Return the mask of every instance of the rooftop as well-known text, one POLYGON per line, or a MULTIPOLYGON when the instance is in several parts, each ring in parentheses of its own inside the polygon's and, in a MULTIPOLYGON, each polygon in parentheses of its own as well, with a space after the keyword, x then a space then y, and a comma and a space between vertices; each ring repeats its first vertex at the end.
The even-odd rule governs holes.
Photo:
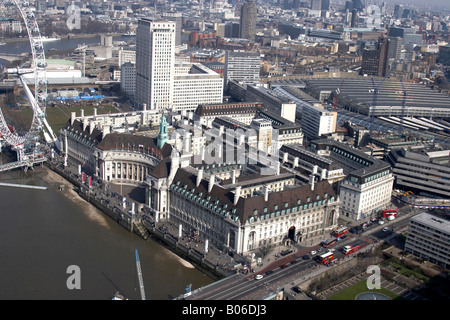
POLYGON ((450 217, 447 216, 449 215, 437 215, 424 212, 411 218, 411 222, 412 221, 426 225, 432 228, 443 232, 449 234, 450 232, 450 217))

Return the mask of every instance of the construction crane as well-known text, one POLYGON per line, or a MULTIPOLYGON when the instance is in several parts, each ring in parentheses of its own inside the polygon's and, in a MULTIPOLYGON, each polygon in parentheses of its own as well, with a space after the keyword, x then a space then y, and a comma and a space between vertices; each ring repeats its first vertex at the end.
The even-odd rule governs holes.
POLYGON ((146 300, 145 293, 144 285, 143 280, 141 268, 140 261, 137 249, 135 249, 136 263, 137 270, 139 283, 140 288, 141 298, 142 300, 146 300))
POLYGON ((337 105, 340 98, 341 92, 342 87, 345 80, 344 78, 341 82, 340 87, 336 90, 337 96, 334 96, 333 99, 334 112, 336 112, 337 108, 337 105))
POLYGON ((402 91, 403 97, 401 114, 399 131, 399 133, 400 137, 403 133, 404 128, 403 126, 404 116, 405 118, 406 103, 407 93, 403 82, 401 78, 400 80, 402 87, 402 91))

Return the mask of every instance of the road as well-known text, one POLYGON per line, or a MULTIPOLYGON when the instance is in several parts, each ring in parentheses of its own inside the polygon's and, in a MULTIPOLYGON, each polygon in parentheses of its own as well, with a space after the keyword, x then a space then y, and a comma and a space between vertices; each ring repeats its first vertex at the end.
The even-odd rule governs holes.
MULTIPOLYGON (((184 298, 187 300, 235 300, 260 299, 272 293, 277 292, 286 285, 297 279, 302 278, 306 280, 329 269, 330 267, 318 264, 313 258, 326 252, 323 248, 313 255, 307 253, 303 250, 299 250, 294 254, 288 257, 283 258, 272 264, 267 268, 256 273, 243 274, 239 273, 223 280, 212 284, 209 286, 193 292, 191 296, 184 298), (262 279, 254 279, 257 274, 263 275, 262 279)), ((333 246, 332 249, 335 254, 336 262, 345 257, 341 251, 344 246, 357 240, 363 248, 370 243, 353 236, 348 236, 333 246)), ((311 248, 303 248, 308 250, 311 248)))
POLYGON ((249 274, 245 275, 241 274, 237 274, 222 281, 218 282, 195 293, 191 296, 186 298, 188 300, 234 300, 257 299, 261 298, 269 293, 277 291, 284 283, 289 278, 301 276, 302 273, 305 273, 313 267, 319 266, 316 262, 310 259, 305 261, 292 262, 287 265, 283 269, 279 268, 268 274, 264 274, 263 278, 259 280, 255 280, 255 274, 249 274))

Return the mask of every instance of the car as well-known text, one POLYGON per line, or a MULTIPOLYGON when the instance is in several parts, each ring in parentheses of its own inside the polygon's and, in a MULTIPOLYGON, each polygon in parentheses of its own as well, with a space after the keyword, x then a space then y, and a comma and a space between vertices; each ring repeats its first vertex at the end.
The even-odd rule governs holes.
POLYGON ((384 232, 390 231, 389 230, 389 228, 387 227, 385 227, 381 230, 384 232))
POLYGON ((297 293, 301 293, 301 289, 297 286, 295 286, 291 288, 291 290, 297 293))
POLYGON ((379 220, 378 223, 380 225, 384 224, 384 221, 383 220, 379 220))
POLYGON ((316 251, 312 250, 310 253, 310 255, 313 255, 317 253, 316 251))
POLYGON ((320 252, 324 249, 320 247, 319 247, 317 250, 317 252, 320 252))
POLYGON ((273 273, 275 271, 271 270, 268 270, 266 273, 266 275, 269 275, 273 273))
POLYGON ((256 281, 257 280, 261 280, 263 277, 263 275, 259 274, 255 276, 256 281))
POLYGON ((307 260, 311 258, 307 255, 303 255, 302 258, 303 260, 307 260))

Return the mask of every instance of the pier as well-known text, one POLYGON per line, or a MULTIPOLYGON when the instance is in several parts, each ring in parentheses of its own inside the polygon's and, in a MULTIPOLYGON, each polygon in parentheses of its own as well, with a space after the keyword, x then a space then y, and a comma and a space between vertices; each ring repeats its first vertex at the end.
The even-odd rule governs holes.
POLYGON ((0 186, 11 187, 23 188, 34 189, 43 190, 47 190, 47 187, 42 186, 26 185, 19 184, 5 183, 0 183, 0 186))
POLYGON ((29 168, 33 168, 34 165, 39 164, 43 165, 42 164, 47 161, 47 157, 42 156, 31 159, 30 157, 30 159, 18 161, 11 162, 6 164, 0 165, 0 172, 7 171, 15 169, 24 167, 25 171, 29 168))

